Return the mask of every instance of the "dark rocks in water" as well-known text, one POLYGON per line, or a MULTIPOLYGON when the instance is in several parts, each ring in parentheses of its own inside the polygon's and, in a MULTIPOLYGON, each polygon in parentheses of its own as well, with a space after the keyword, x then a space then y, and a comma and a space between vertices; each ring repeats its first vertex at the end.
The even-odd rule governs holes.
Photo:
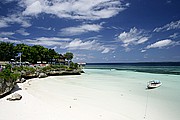
POLYGON ((21 100, 22 96, 20 94, 16 93, 14 94, 9 98, 6 99, 10 101, 21 100))

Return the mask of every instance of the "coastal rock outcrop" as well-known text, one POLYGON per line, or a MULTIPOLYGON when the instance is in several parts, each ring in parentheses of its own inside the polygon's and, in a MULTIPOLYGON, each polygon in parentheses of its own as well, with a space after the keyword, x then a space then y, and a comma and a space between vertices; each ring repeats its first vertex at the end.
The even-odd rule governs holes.
POLYGON ((47 77, 47 74, 43 73, 39 73, 38 77, 41 78, 47 77))
POLYGON ((21 71, 21 77, 26 78, 24 79, 28 79, 38 77, 37 73, 30 71, 23 71, 25 70, 21 71))
POLYGON ((81 75, 81 71, 77 70, 73 70, 71 71, 65 71, 61 74, 64 75, 81 75))
POLYGON ((6 95, 10 93, 13 88, 15 83, 11 81, 5 81, 4 79, 0 78, 0 98, 5 96, 6 95))
POLYGON ((26 79, 24 78, 18 78, 16 81, 16 83, 22 83, 26 81, 26 79))
POLYGON ((6 99, 10 101, 21 100, 22 96, 20 94, 16 93, 14 94, 9 98, 6 99))

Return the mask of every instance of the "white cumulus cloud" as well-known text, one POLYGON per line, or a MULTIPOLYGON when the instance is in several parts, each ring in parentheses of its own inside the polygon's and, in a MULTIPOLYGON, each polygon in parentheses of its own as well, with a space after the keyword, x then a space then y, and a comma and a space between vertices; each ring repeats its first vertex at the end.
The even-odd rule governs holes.
POLYGON ((8 23, 4 20, 1 18, 0 19, 0 28, 8 27, 8 23))
POLYGON ((113 16, 126 9, 130 5, 129 3, 125 3, 124 0, 19 0, 19 4, 22 5, 20 6, 25 8, 25 10, 23 12, 24 15, 37 15, 40 13, 52 14, 57 16, 61 18, 77 19, 96 20, 104 18, 109 18, 113 16))
POLYGON ((125 32, 125 31, 119 34, 118 39, 120 41, 124 44, 121 45, 126 48, 126 51, 129 51, 130 50, 129 46, 132 45, 136 45, 141 44, 147 41, 148 41, 149 37, 143 30, 138 30, 138 29, 134 27, 135 28, 131 28, 129 32, 125 32))
POLYGON ((18 40, 16 40, 10 39, 6 37, 0 37, 0 42, 9 42, 19 44, 22 42, 18 40))
POLYGON ((70 27, 64 28, 60 30, 60 35, 67 35, 68 36, 79 35, 83 33, 92 32, 97 32, 101 30, 102 28, 102 26, 95 24, 85 24, 80 26, 74 27, 70 27))
POLYGON ((63 38, 55 37, 43 37, 28 39, 20 40, 16 40, 10 39, 6 37, 0 37, 0 41, 7 42, 18 43, 16 44, 22 43, 30 45, 40 45, 45 46, 54 47, 55 50, 58 47, 62 48, 60 49, 75 50, 89 50, 98 51, 102 53, 108 53, 112 50, 114 50, 115 49, 111 46, 107 46, 100 43, 96 40, 88 40, 84 41, 80 39, 63 38))
POLYGON ((50 46, 59 46, 63 45, 68 42, 73 40, 69 38, 50 37, 42 37, 29 39, 17 40, 10 39, 6 37, 0 37, 0 41, 8 42, 17 43, 22 43, 31 45, 35 45, 50 46))
POLYGON ((12 34, 16 34, 13 32, 0 32, 0 37, 9 36, 14 35, 12 34))
POLYGON ((42 12, 42 7, 44 6, 42 6, 40 1, 34 1, 32 4, 28 5, 23 13, 23 15, 37 15, 42 12))
POLYGON ((10 24, 14 24, 15 23, 19 24, 23 27, 30 27, 31 25, 28 19, 27 21, 27 18, 22 16, 23 15, 18 14, 14 15, 16 14, 11 14, 13 15, 10 15, 6 17, 0 17, 0 28, 4 27, 8 27, 10 24))
POLYGON ((167 31, 175 29, 180 29, 180 20, 174 22, 173 20, 172 22, 161 27, 158 27, 154 29, 154 33, 155 32, 167 31))
POLYGON ((64 42, 69 41, 73 40, 69 38, 65 38, 53 37, 39 37, 41 38, 37 38, 36 40, 41 41, 61 41, 59 42, 66 41, 64 42))
POLYGON ((42 27, 37 27, 38 29, 50 31, 51 30, 55 31, 55 28, 49 27, 50 28, 42 27))
POLYGON ((161 40, 156 42, 152 44, 147 46, 146 49, 155 48, 161 48, 166 47, 171 45, 175 45, 177 43, 169 39, 164 39, 166 40, 161 40))
POLYGON ((169 37, 174 39, 179 37, 180 36, 179 33, 175 33, 169 36, 169 37))
POLYGON ((27 36, 31 34, 27 32, 25 32, 27 31, 23 28, 20 29, 16 31, 16 32, 24 36, 27 36))
POLYGON ((69 38, 65 38, 53 37, 38 37, 40 38, 28 39, 23 40, 23 43, 35 45, 50 46, 58 46, 56 45, 60 46, 66 43, 67 42, 73 40, 69 38))
POLYGON ((90 50, 101 51, 101 53, 106 53, 110 52, 112 48, 108 47, 105 46, 99 43, 98 41, 94 40, 83 41, 79 39, 75 39, 71 41, 71 42, 63 44, 61 47, 61 48, 71 50, 90 50))

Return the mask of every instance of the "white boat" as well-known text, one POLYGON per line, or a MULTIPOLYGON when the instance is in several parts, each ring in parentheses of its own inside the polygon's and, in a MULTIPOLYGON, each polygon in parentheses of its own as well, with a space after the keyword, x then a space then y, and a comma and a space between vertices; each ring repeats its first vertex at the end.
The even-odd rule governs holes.
POLYGON ((150 89, 156 88, 162 85, 161 81, 157 80, 152 80, 154 81, 149 81, 147 85, 147 88, 150 89))

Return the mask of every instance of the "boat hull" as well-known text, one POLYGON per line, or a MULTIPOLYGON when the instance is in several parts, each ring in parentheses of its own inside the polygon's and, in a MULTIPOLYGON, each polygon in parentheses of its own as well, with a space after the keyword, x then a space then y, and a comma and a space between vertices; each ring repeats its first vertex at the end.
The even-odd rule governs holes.
POLYGON ((159 87, 163 84, 161 83, 157 84, 148 84, 147 87, 149 89, 151 89, 159 87))

